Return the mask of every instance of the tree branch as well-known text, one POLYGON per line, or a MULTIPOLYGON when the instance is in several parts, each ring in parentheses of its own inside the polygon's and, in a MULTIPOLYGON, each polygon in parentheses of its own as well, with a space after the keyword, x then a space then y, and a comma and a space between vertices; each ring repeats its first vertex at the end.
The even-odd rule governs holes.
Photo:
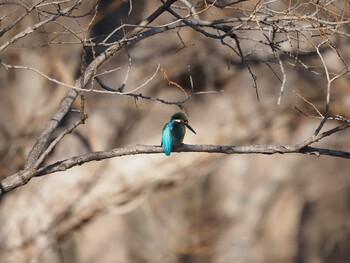
MULTIPOLYGON (((153 154, 164 153, 163 147, 155 145, 137 145, 129 147, 119 148, 110 150, 94 152, 74 157, 42 167, 37 170, 23 170, 4 179, 0 182, 0 196, 12 190, 29 182, 30 179, 35 176, 42 176, 57 172, 64 171, 76 166, 79 166, 92 161, 100 161, 111 158, 131 155, 146 154, 153 154)), ((282 145, 278 146, 270 145, 256 145, 244 146, 222 145, 188 145, 184 144, 173 149, 173 153, 188 152, 203 152, 210 153, 233 154, 265 154, 269 155, 274 154, 278 154, 299 153, 320 156, 325 155, 350 159, 350 152, 344 151, 321 148, 310 147, 309 145, 337 131, 342 130, 338 128, 343 126, 338 126, 338 127, 323 133, 318 137, 311 141, 307 140, 308 146, 304 143, 295 145, 282 145)), ((350 127, 350 123, 346 123, 346 127, 350 127)))
MULTIPOLYGON (((222 145, 196 145, 184 144, 174 148, 172 152, 176 153, 185 152, 200 152, 211 153, 234 154, 280 154, 295 153, 312 154, 317 156, 326 155, 350 159, 350 152, 305 146, 301 145, 282 145, 278 146, 270 145, 254 145, 244 146, 222 145)), ((137 145, 123 148, 118 148, 110 150, 94 152, 60 161, 41 168, 35 173, 35 176, 41 176, 61 171, 64 171, 75 166, 81 165, 88 162, 95 161, 99 161, 111 158, 131 155, 164 153, 163 147, 155 145, 137 145)))
POLYGON ((54 115, 46 124, 44 128, 37 141, 29 153, 25 166, 26 170, 30 169, 34 164, 47 147, 49 140, 63 118, 68 112, 72 104, 78 95, 80 90, 85 88, 91 79, 94 75, 96 71, 106 60, 112 56, 116 55, 120 50, 128 44, 130 38, 135 36, 142 31, 144 26, 146 26, 153 21, 167 9, 175 0, 168 0, 165 4, 160 7, 146 19, 140 23, 140 27, 136 28, 130 32, 122 39, 107 49, 94 60, 89 65, 84 72, 82 77, 77 80, 74 87, 62 101, 59 109, 54 115))
MULTIPOLYGON (((12 37, 6 42, 2 45, 0 47, 0 51, 4 50, 12 44, 21 39, 31 34, 38 29, 64 15, 68 14, 74 10, 77 6, 81 4, 82 0, 79 0, 78 2, 71 6, 65 9, 60 12, 58 12, 44 20, 40 22, 39 22, 31 27, 27 27, 26 29, 12 37)), ((26 11, 28 13, 33 9, 37 6, 36 5, 26 11)), ((17 20, 20 21, 22 19, 21 17, 17 20)), ((4 33, 5 32, 6 32, 8 31, 5 31, 10 29, 5 29, 4 33)), ((13 23, 17 23, 17 21, 16 22, 13 23)), ((1 32, 0 37, 2 33, 1 32)))

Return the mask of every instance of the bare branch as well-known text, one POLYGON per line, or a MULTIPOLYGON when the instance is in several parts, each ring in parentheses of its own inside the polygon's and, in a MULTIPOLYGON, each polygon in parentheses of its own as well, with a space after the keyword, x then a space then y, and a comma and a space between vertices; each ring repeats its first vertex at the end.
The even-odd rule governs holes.
POLYGON ((38 159, 33 166, 33 169, 35 169, 39 167, 44 160, 59 142, 68 134, 69 134, 79 126, 79 125, 84 124, 85 120, 89 117, 88 116, 83 114, 83 115, 80 120, 73 124, 73 126, 67 129, 58 136, 56 137, 54 141, 52 141, 45 151, 44 151, 38 159))
POLYGON ((9 46, 20 39, 23 38, 32 33, 43 26, 55 20, 63 15, 69 14, 73 10, 79 5, 81 4, 82 0, 79 0, 78 2, 71 6, 54 14, 45 20, 39 22, 31 27, 29 27, 23 31, 11 38, 1 46, 0 47, 0 52, 4 50, 9 46))
MULTIPOLYGON (((116 54, 124 47, 129 43, 128 38, 132 38, 141 32, 142 28, 136 28, 127 34, 123 39, 119 41, 109 48, 104 52, 94 59, 89 66, 85 69, 84 73, 80 79, 76 81, 74 88, 69 93, 66 98, 62 99, 61 105, 56 114, 54 114, 53 118, 48 121, 43 130, 36 143, 29 153, 25 167, 25 169, 29 169, 36 161, 47 146, 49 140, 51 136, 56 129, 58 125, 65 115, 66 115, 75 99, 79 93, 78 90, 84 89, 94 75, 96 71, 107 59, 116 54)), ((142 26, 146 26, 154 20, 166 10, 175 0, 169 0, 152 14, 146 19, 139 24, 142 26)), ((24 36, 30 32, 19 35, 18 39, 24 36)), ((17 39, 12 38, 12 42, 7 45, 9 45, 17 39)), ((72 9, 69 9, 64 12, 68 13, 72 9)), ((39 27, 40 22, 35 29, 39 27)), ((53 17, 52 20, 56 18, 57 17, 53 17)), ((49 22, 48 20, 44 20, 48 22, 49 22)))
MULTIPOLYGON (((350 127, 350 120, 341 125, 312 137, 299 144, 293 145, 279 145, 281 146, 265 145, 235 146, 225 145, 182 145, 174 148, 173 152, 201 152, 212 153, 235 154, 282 154, 295 153, 312 154, 317 156, 322 155, 326 155, 350 159, 350 152, 320 148, 309 147, 310 145, 321 140, 326 137, 350 127)), ((159 146, 138 145, 134 146, 90 153, 83 155, 74 157, 61 161, 52 164, 38 169, 26 169, 3 179, 0 183, 0 195, 10 191, 29 182, 30 179, 35 176, 41 176, 60 171, 65 171, 75 166, 81 165, 88 162, 105 160, 110 158, 141 154, 151 154, 164 153, 163 147, 159 146)))
MULTIPOLYGON (((27 70, 32 71, 38 74, 49 81, 55 83, 59 85, 73 89, 75 88, 74 86, 64 83, 47 75, 40 71, 32 67, 26 66, 15 65, 11 65, 7 64, 0 60, 1 65, 7 70, 13 70, 17 69, 22 70, 27 70)), ((80 90, 82 90, 81 88, 80 90)))
MULTIPOLYGON (((148 83, 150 81, 147 81, 136 88, 132 91, 130 92, 126 92, 122 93, 117 91, 116 89, 109 87, 103 83, 101 79, 97 77, 95 77, 95 79, 101 87, 102 88, 106 90, 110 93, 113 94, 128 96, 129 96, 137 100, 138 99, 142 99, 160 102, 164 104, 171 105, 182 105, 187 101, 188 101, 190 97, 185 98, 184 100, 176 101, 169 101, 155 97, 148 96, 144 95, 141 93, 135 93, 133 92, 144 86, 146 82, 148 83)), ((158 72, 158 68, 156 72, 158 72)), ((153 75, 152 77, 149 79, 152 79, 153 75)))
POLYGON ((292 92, 295 94, 301 99, 312 107, 317 113, 321 118, 325 118, 324 117, 321 113, 316 107, 315 105, 306 99, 297 92, 295 91, 292 92))

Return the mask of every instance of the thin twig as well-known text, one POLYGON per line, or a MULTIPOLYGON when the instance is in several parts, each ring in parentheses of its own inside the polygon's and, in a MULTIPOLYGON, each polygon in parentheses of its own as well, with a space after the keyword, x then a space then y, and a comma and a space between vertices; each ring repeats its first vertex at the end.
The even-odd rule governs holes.
POLYGON ((184 95, 185 95, 187 99, 190 97, 187 93, 183 87, 181 87, 181 85, 175 82, 170 80, 166 73, 166 70, 163 68, 161 68, 161 71, 164 77, 167 81, 169 86, 174 86, 181 90, 184 95))
POLYGON ((324 118, 323 114, 319 111, 315 105, 299 94, 298 92, 294 91, 292 92, 299 97, 301 99, 312 107, 313 107, 313 108, 321 118, 324 118))
POLYGON ((44 160, 59 142, 68 134, 69 134, 79 126, 79 125, 84 124, 85 120, 89 117, 88 116, 84 114, 84 116, 72 125, 73 126, 67 129, 58 136, 55 138, 41 155, 35 163, 32 169, 37 169, 41 164, 44 160))
POLYGON ((95 77, 96 80, 101 87, 111 94, 115 94, 120 95, 129 96, 135 99, 135 100, 139 99, 143 99, 147 100, 156 101, 164 104, 171 105, 176 105, 180 106, 184 104, 185 102, 189 100, 190 97, 187 98, 183 100, 177 101, 169 101, 155 97, 148 96, 144 95, 141 93, 121 93, 112 88, 109 87, 102 82, 102 80, 97 77, 95 77))
POLYGON ((118 89, 118 93, 119 92, 123 93, 123 91, 126 85, 127 80, 128 80, 132 65, 132 60, 129 52, 127 46, 125 49, 128 59, 128 65, 124 80, 122 84, 118 89))

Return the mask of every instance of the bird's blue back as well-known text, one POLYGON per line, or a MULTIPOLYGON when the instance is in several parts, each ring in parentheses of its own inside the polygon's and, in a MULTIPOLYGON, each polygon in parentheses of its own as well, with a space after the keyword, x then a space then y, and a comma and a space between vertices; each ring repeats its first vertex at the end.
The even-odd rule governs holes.
POLYGON ((168 157, 171 153, 172 149, 173 146, 177 146, 181 144, 183 140, 185 133, 185 126, 181 123, 174 121, 170 121, 164 126, 162 134, 162 144, 164 148, 165 153, 168 157))

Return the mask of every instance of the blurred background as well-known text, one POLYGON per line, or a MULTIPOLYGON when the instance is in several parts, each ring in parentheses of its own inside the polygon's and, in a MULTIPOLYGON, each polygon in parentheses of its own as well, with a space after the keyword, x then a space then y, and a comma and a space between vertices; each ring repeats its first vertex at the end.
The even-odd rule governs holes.
MULTIPOLYGON (((0 201, 0 262, 166 262, 306 263, 350 263, 350 189, 349 160, 324 156, 318 157, 299 154, 271 155, 234 155, 191 153, 175 153, 168 157, 163 154, 129 156, 85 164, 66 171, 32 179, 28 184, 5 195, 0 201)), ((257 31, 239 31, 243 53, 254 51, 250 66, 257 78, 260 101, 256 96, 253 78, 238 56, 218 40, 208 38, 189 28, 183 28, 150 37, 128 48, 132 64, 125 91, 132 90, 148 80, 161 65, 169 79, 182 86, 192 97, 183 107, 197 135, 187 132, 184 143, 239 145, 264 144, 280 145, 300 143, 313 134, 321 120, 302 115, 295 107, 310 115, 316 115, 312 108, 292 92, 298 92, 324 113, 327 83, 325 76, 315 74, 299 65, 288 64, 288 58, 284 57, 287 80, 281 104, 277 104, 281 86, 278 64, 271 60, 271 48, 255 45, 265 37, 257 31)), ((130 2, 102 0, 97 9, 98 13, 92 20, 93 14, 74 19, 63 18, 57 23, 51 23, 12 45, 0 54, 0 59, 6 63, 32 67, 64 83, 72 85, 81 72, 82 58, 89 64, 104 48, 84 49, 71 31, 84 32, 84 28, 95 43, 123 23, 137 24, 160 6, 160 1, 133 1, 130 15, 130 2)), ((87 121, 70 135, 65 137, 46 160, 45 164, 90 152, 138 144, 160 145, 162 128, 174 112, 182 111, 179 107, 146 100, 135 100, 126 96, 88 92, 85 96, 87 121)), ((10 70, 0 67, 0 179, 22 170, 27 155, 47 121, 58 108, 68 89, 29 70, 10 70)), ((148 85, 141 89, 142 94, 173 101, 185 99, 182 90, 168 84, 162 73, 158 72, 148 85)), ((331 96, 331 113, 350 117, 349 75, 345 75, 333 84, 331 96)), ((106 63, 98 73, 121 68, 100 77, 107 86, 117 88, 123 83, 128 65, 128 53, 121 52, 106 63)), ((239 1, 232 9, 212 8, 200 14, 203 20, 245 16, 263 1, 239 1)), ((317 146, 350 151, 350 133, 346 130, 321 141, 317 146)), ((2 30, 15 21, 23 11, 19 1, 1 7, 2 30)), ((30 14, 0 38, 1 44, 44 18, 30 14)), ((300 60, 322 72, 322 64, 316 52, 301 48, 300 60)), ((321 51, 331 71, 340 72, 342 66, 336 53, 330 48, 321 51)), ((345 61, 349 63, 350 37, 345 35, 333 40, 345 61)), ((79 118, 79 114, 71 111, 60 125, 57 135, 79 118)), ((319 6, 311 1, 290 1, 304 8, 296 11, 308 13, 319 6)), ((349 2, 334 1, 345 9, 332 9, 328 18, 340 11, 345 17, 349 17, 349 2)), ((95 10, 95 2, 90 0, 79 6, 78 13, 85 14, 95 10)), ((173 21, 172 15, 164 14, 151 25, 161 25, 173 21)), ((283 10, 288 1, 271 1, 283 10)), ((116 41, 123 35, 120 31, 109 40, 116 41)), ((340 124, 336 121, 328 121, 326 128, 340 124)), ((73 107, 79 110, 80 103, 78 99, 73 107)), ((198 0, 198 9, 205 9, 198 0)), ((55 7, 40 7, 48 11, 55 7)), ((293 53, 293 47, 284 47, 293 53)), ((230 1, 217 1, 223 5, 230 1)), ((37 1, 26 1, 31 5, 37 1)), ((349 34, 349 26, 344 30, 349 34)))

